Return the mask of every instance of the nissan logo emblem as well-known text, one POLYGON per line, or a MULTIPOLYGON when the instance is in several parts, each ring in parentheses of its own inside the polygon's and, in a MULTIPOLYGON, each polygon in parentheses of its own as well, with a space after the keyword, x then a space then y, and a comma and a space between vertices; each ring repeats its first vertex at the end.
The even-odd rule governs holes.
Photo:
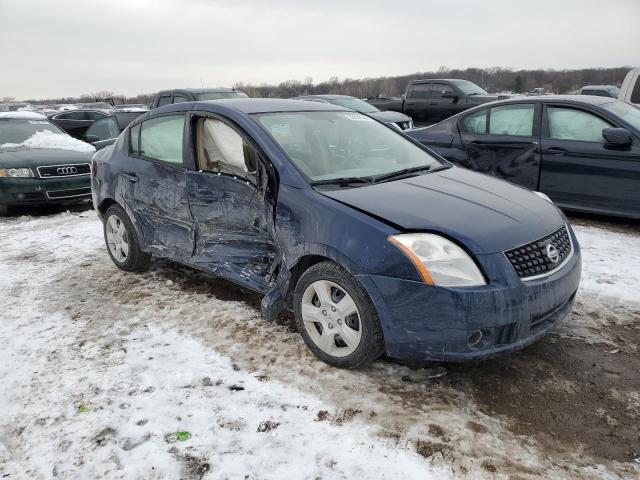
POLYGON ((69 175, 76 174, 78 170, 77 169, 76 167, 70 166, 68 167, 60 167, 56 169, 57 174, 60 175, 69 175))
POLYGON ((560 254, 558 250, 554 245, 550 243, 545 247, 545 251, 546 255, 551 262, 555 264, 559 262, 560 254))

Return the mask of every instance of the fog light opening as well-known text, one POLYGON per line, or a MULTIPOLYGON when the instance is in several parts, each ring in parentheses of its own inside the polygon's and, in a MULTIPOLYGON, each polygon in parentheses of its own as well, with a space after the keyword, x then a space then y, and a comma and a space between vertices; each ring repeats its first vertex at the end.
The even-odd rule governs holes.
POLYGON ((483 335, 482 331, 478 330, 470 334, 468 338, 468 347, 473 348, 479 345, 482 340, 483 336, 483 335))

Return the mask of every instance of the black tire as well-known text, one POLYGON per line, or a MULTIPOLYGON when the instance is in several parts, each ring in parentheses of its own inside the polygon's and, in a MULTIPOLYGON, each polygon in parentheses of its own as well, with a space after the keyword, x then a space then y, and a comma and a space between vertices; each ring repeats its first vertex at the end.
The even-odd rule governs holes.
POLYGON ((116 266, 124 271, 141 272, 148 270, 151 260, 151 255, 146 253, 141 250, 139 240, 135 229, 129 217, 123 208, 118 205, 112 205, 107 210, 104 216, 103 229, 106 247, 110 257, 116 266), (124 261, 119 261, 113 254, 107 240, 107 226, 109 219, 115 215, 124 226, 126 230, 127 242, 129 249, 128 253, 124 261))
POLYGON ((367 293, 357 280, 346 270, 338 264, 330 261, 325 261, 312 266, 303 273, 296 284, 293 297, 293 308, 297 327, 307 345, 314 354, 326 363, 336 367, 350 369, 367 367, 384 353, 384 338, 377 312, 367 293), (360 315, 359 328, 362 329, 360 342, 357 348, 348 356, 336 357, 325 352, 311 339, 304 325, 301 312, 303 295, 307 288, 313 283, 320 280, 329 281, 337 285, 352 297, 360 315))

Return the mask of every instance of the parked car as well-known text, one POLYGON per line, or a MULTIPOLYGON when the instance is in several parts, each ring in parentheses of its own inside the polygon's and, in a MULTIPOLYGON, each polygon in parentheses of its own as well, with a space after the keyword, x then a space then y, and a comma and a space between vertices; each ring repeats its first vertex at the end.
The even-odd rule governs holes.
POLYGON ((113 114, 100 119, 94 122, 87 130, 83 138, 84 141, 90 143, 98 150, 114 143, 117 138, 124 129, 134 120, 147 112, 141 108, 133 111, 118 111, 113 114))
POLYGON ((74 138, 82 139, 84 136, 88 128, 96 121, 110 115, 106 112, 101 110, 85 110, 77 109, 59 112, 48 115, 48 120, 62 129, 74 138))
POLYGON ((89 145, 72 138, 55 125, 51 123, 42 114, 23 112, 0 113, 0 214, 6 214, 9 208, 15 206, 50 204, 66 204, 89 199, 91 194, 89 176, 91 156, 95 150, 89 145))
POLYGON ((614 85, 589 85, 581 88, 578 93, 580 95, 590 95, 608 97, 613 98, 617 98, 620 92, 620 89, 614 85))
POLYGON ((570 312, 580 277, 581 263, 578 243, 563 214, 550 202, 520 186, 453 166, 400 132, 359 113, 335 105, 275 99, 238 99, 169 105, 153 111, 132 123, 111 148, 98 151, 93 159, 92 191, 94 205, 103 220, 106 248, 116 266, 129 272, 148 269, 151 256, 165 257, 227 279, 264 295, 260 309, 264 318, 272 321, 283 309, 292 308, 303 340, 318 357, 337 367, 364 367, 385 352, 392 358, 463 361, 518 350, 542 337, 570 312))
POLYGON ((409 131, 409 135, 450 161, 471 169, 503 178, 531 189, 543 192, 562 208, 611 215, 640 218, 640 110, 623 102, 606 97, 580 96, 544 96, 518 98, 489 104, 460 114, 431 127, 409 131))
POLYGON ((640 67, 629 71, 625 77, 619 94, 618 99, 637 106, 640 106, 640 67))
POLYGON ((177 89, 160 91, 156 96, 151 105, 151 109, 170 104, 185 102, 212 100, 216 100, 230 98, 244 98, 248 97, 245 93, 235 89, 220 88, 210 89, 177 89))
POLYGON ((467 109, 474 107, 480 104, 508 97, 508 95, 490 95, 483 89, 470 81, 457 79, 424 79, 410 82, 403 97, 399 100, 368 100, 369 103, 383 110, 390 110, 404 113, 413 119, 414 124, 430 124, 435 123, 467 109))
POLYGON ((376 107, 367 102, 351 96, 343 95, 309 95, 297 97, 295 99, 319 102, 337 105, 363 113, 380 121, 401 130, 413 128, 413 123, 412 118, 400 112, 390 111, 381 111, 376 107))

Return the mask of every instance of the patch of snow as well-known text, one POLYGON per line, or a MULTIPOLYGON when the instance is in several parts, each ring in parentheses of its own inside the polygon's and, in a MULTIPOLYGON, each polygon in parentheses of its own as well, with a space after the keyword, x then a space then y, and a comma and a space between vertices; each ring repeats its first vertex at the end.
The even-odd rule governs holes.
POLYGON ((37 132, 23 142, 18 144, 14 143, 7 143, 0 145, 0 148, 5 148, 24 147, 34 149, 57 149, 70 150, 87 153, 92 153, 96 151, 95 147, 90 144, 74 138, 66 134, 59 134, 46 130, 37 132))
POLYGON ((24 110, 18 110, 20 111, 4 112, 0 112, 0 118, 4 118, 20 120, 45 120, 48 118, 44 115, 36 112, 24 110))
POLYGON ((573 226, 574 230, 578 239, 582 252, 583 268, 581 284, 581 290, 599 295, 618 299, 622 301, 635 304, 640 303, 639 291, 640 293, 640 241, 637 235, 612 231, 596 226, 573 226))
MULTIPOLYGON (((312 479, 317 478, 452 479, 451 469, 431 464, 412 449, 376 435, 366 420, 339 424, 318 420, 318 412, 332 408, 314 396, 273 380, 267 381, 257 372, 244 371, 203 343, 181 333, 178 322, 173 329, 162 330, 143 312, 129 316, 113 317, 95 323, 88 317, 77 317, 65 309, 51 308, 49 293, 56 289, 56 276, 63 275, 70 262, 87 266, 110 261, 104 257, 100 225, 91 211, 80 215, 65 214, 39 219, 12 219, 0 223, 0 236, 8 241, 0 252, 0 289, 8 295, 4 298, 0 344, 0 471, 14 478, 102 479, 113 478, 209 478, 312 479), (178 440, 175 432, 189 432, 178 440), (55 250, 42 247, 55 244, 55 250)), ((78 297, 79 303, 89 299, 78 297)))

